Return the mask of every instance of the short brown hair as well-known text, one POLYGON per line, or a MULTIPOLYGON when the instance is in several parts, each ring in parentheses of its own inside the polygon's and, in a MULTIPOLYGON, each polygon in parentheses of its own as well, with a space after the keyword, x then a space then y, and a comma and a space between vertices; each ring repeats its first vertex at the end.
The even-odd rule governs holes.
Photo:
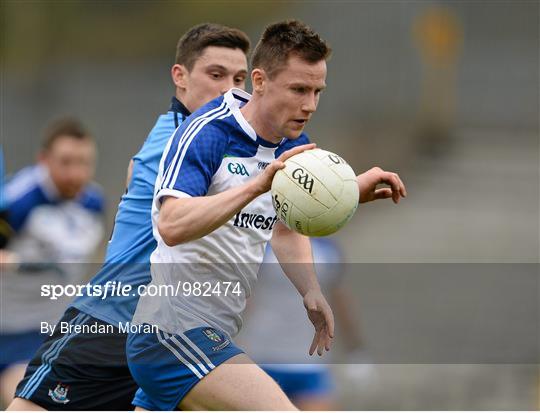
POLYGON ((206 47, 212 46, 223 47, 233 49, 237 48, 241 50, 247 55, 250 48, 250 41, 247 35, 243 31, 218 24, 204 23, 193 27, 180 38, 177 45, 175 63, 183 65, 190 71, 192 70, 196 60, 200 57, 206 47))
POLYGON ((43 143, 42 147, 44 151, 50 150, 54 143, 61 137, 67 136, 79 140, 88 139, 92 140, 91 136, 86 128, 81 121, 73 117, 63 117, 53 121, 45 128, 43 143))
POLYGON ((289 20, 273 24, 267 27, 254 50, 252 58, 252 68, 263 68, 271 79, 286 65, 289 55, 293 54, 310 63, 315 63, 329 58, 331 53, 331 49, 327 43, 321 39, 319 35, 306 25, 298 20, 289 20))

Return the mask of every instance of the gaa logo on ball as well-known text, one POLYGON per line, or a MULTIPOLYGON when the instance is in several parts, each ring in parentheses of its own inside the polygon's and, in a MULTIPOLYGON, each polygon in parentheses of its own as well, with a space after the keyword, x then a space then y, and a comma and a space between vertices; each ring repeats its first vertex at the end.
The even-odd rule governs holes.
POLYGON ((351 167, 339 155, 320 149, 314 149, 303 152, 288 159, 285 163, 286 167, 276 173, 273 180, 271 190, 273 206, 279 219, 283 221, 288 228, 309 236, 324 236, 329 235, 337 231, 347 223, 353 215, 357 207, 359 199, 359 194, 356 176, 351 167))

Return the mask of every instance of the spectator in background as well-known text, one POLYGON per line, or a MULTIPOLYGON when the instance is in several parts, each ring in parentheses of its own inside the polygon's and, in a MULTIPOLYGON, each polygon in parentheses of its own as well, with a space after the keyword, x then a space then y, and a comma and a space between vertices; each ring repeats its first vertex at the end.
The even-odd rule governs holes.
POLYGON ((46 130, 44 142, 36 165, 26 167, 14 175, 3 188, 7 221, 13 232, 5 251, 16 258, 3 266, 0 295, 2 306, 0 321, 0 393, 3 403, 8 404, 13 397, 16 385, 23 376, 26 363, 47 336, 40 333, 41 323, 56 323, 66 304, 66 300, 60 299, 53 301, 46 297, 41 297, 41 286, 47 284, 76 284, 83 280, 84 266, 79 264, 89 260, 102 239, 104 231, 103 225, 104 197, 99 187, 91 182, 95 168, 96 148, 93 139, 77 119, 65 118, 52 122, 46 130))
MULTIPOLYGON (((332 362, 327 353, 320 359, 309 358, 306 348, 312 340, 313 328, 307 323, 305 314, 300 311, 303 307, 297 292, 283 272, 269 244, 258 277, 258 284, 247 311, 245 324, 239 340, 248 354, 279 384, 295 406, 301 410, 336 410, 340 408, 334 397, 335 387, 333 376, 327 364, 332 362)), ((343 348, 351 354, 356 353, 361 349, 361 341, 359 323, 355 320, 352 301, 343 284, 343 254, 337 243, 330 238, 311 238, 313 258, 318 279, 325 296, 329 298, 340 332, 337 336, 344 339, 343 348)))

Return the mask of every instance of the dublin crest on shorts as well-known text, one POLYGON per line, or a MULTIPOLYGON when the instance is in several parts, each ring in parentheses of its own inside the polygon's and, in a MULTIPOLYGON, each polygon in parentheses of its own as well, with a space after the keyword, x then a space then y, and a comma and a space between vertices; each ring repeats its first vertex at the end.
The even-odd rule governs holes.
POLYGON ((70 386, 66 386, 61 383, 58 383, 54 390, 49 389, 48 394, 54 402, 65 404, 69 402, 69 399, 67 399, 67 394, 70 386))

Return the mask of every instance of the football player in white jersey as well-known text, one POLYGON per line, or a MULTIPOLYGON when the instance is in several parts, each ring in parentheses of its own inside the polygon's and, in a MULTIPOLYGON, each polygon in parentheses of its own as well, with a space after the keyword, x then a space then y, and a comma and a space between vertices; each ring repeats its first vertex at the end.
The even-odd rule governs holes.
POLYGON ((46 130, 44 141, 37 164, 24 168, 8 180, 5 190, 7 221, 14 233, 6 247, 18 263, 2 269, 2 286, 0 293, 2 308, 0 320, 0 394, 4 403, 9 403, 14 395, 16 385, 24 374, 26 364, 46 337, 42 329, 44 324, 51 324, 57 321, 67 303, 68 297, 52 300, 39 294, 42 286, 48 284, 66 285, 82 282, 85 270, 84 266, 74 264, 87 262, 96 250, 104 235, 103 220, 105 199, 99 186, 92 182, 95 167, 96 149, 94 140, 79 120, 71 118, 63 118, 52 122, 46 130))
MULTIPOLYGON (((247 357, 231 340, 241 327, 240 314, 254 282, 267 241, 271 240, 273 249, 285 272, 299 292, 316 332, 308 352, 321 354, 330 349, 334 327, 332 312, 322 293, 314 272, 309 239, 288 229, 276 219, 268 192, 274 175, 289 157, 314 147, 302 131, 317 107, 321 91, 325 88, 326 64, 331 49, 315 32, 299 21, 288 21, 268 26, 254 52, 252 76, 253 96, 235 88, 192 114, 172 136, 162 158, 154 195, 153 224, 157 247, 151 257, 153 278, 147 290, 157 291, 162 286, 176 288, 176 293, 166 293, 159 298, 143 293, 137 306, 127 344, 127 354, 130 369, 140 388, 133 403, 140 408, 167 410, 214 410, 291 410, 295 408, 276 383, 247 357)), ((392 197, 395 203, 406 194, 404 185, 396 174, 373 169, 358 177, 361 202, 392 197), (387 183, 391 187, 376 189, 377 183, 387 183)))

